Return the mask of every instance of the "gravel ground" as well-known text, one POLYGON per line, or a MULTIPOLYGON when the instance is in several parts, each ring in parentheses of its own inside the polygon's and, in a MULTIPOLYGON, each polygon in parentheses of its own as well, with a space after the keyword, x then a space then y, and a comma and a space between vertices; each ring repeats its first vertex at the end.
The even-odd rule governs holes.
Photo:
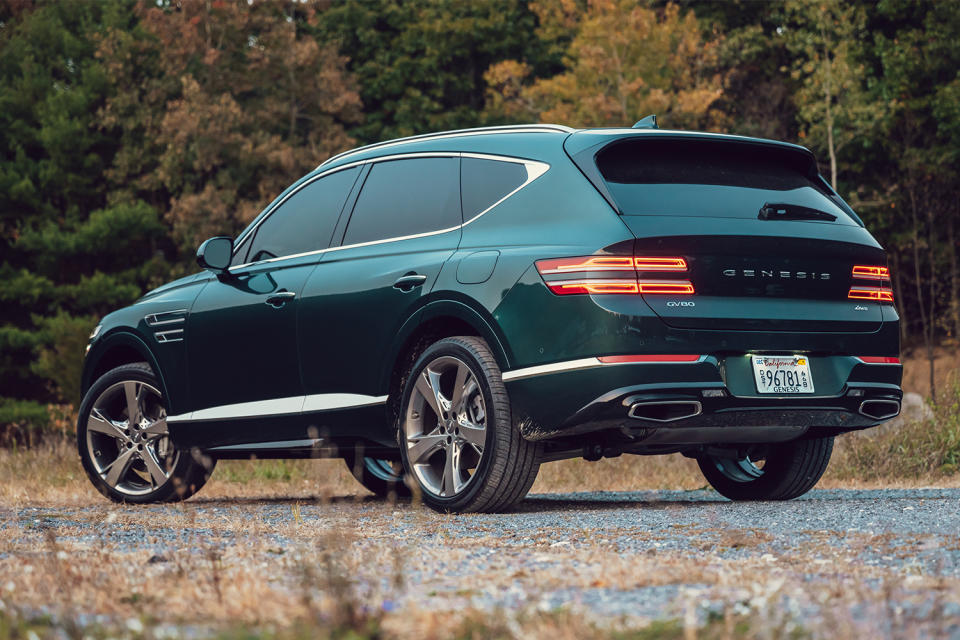
MULTIPOLYGON (((145 576, 142 584, 127 578, 121 588, 149 593, 151 579, 173 580, 174 567, 203 567, 203 558, 215 557, 224 577, 213 577, 220 604, 210 606, 209 616, 230 619, 238 614, 222 603, 221 579, 237 589, 248 580, 244 594, 259 601, 294 602, 304 587, 303 568, 317 563, 317 549, 336 549, 354 596, 395 616, 406 611, 573 611, 602 626, 625 627, 660 619, 676 619, 699 624, 729 614, 762 616, 764 623, 790 629, 793 624, 827 638, 843 629, 856 635, 960 638, 960 489, 819 490, 785 503, 730 503, 711 491, 547 494, 530 496, 515 513, 491 515, 439 515, 409 504, 391 504, 371 499, 345 498, 322 504, 275 500, 193 500, 181 505, 138 507, 23 508, 8 512, 0 531, 0 596, 6 601, 54 615, 130 615, 126 610, 96 604, 82 591, 110 585, 81 577, 70 607, 52 608, 26 576, 49 571, 46 554, 69 559, 77 576, 104 557, 145 576)), ((173 616, 189 623, 191 616, 172 607, 173 616)))

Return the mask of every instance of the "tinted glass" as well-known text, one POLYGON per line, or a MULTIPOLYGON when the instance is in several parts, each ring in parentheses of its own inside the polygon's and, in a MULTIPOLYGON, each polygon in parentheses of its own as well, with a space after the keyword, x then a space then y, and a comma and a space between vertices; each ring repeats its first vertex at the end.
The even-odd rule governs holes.
POLYGON ((359 171, 358 166, 328 175, 305 186, 291 196, 258 227, 247 260, 252 262, 328 248, 335 225, 359 171))
POLYGON ((811 208, 837 216, 838 220, 849 223, 850 219, 821 186, 811 170, 809 158, 795 151, 733 142, 668 140, 639 140, 612 145, 598 155, 597 164, 613 197, 626 215, 661 215, 756 218, 765 203, 793 204, 811 208))
POLYGON ((522 185, 527 178, 527 169, 523 164, 510 162, 471 158, 463 158, 461 168, 462 203, 464 220, 469 220, 493 205, 522 185))
POLYGON ((349 245, 451 228, 461 224, 458 158, 416 158, 382 162, 374 165, 366 179, 355 206, 342 244, 349 245))

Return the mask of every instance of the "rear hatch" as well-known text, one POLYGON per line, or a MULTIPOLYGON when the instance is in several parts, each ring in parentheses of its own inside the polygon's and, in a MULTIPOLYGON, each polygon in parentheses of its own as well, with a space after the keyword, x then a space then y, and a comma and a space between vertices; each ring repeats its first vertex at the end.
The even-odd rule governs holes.
POLYGON ((819 177, 811 152, 796 146, 743 138, 650 131, 605 136, 593 145, 575 138, 590 131, 570 136, 566 150, 620 214, 636 238, 635 256, 684 258, 687 269, 681 273, 640 273, 640 280, 684 279, 693 283, 693 295, 644 294, 644 298, 665 323, 677 328, 741 331, 869 332, 878 330, 882 321, 881 302, 850 298, 851 286, 872 290, 889 284, 852 277, 853 266, 886 266, 884 252, 845 203, 819 177))

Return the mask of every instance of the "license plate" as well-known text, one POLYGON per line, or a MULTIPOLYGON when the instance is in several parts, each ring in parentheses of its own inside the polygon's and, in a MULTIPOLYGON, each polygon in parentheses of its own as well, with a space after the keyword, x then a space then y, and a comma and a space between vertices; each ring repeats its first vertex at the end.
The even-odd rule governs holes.
POLYGON ((767 356, 755 355, 751 357, 758 392, 762 394, 805 394, 814 392, 814 387, 809 368, 809 359, 805 356, 767 356))

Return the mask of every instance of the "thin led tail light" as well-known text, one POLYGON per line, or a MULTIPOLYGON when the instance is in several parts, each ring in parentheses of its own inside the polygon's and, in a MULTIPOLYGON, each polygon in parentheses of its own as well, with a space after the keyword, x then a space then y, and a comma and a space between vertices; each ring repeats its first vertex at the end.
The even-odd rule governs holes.
POLYGON ((889 269, 887 267, 879 266, 871 266, 855 265, 852 270, 852 276, 855 278, 882 280, 889 281, 890 277, 889 269))
POLYGON ((889 269, 885 266, 875 265, 854 265, 851 274, 854 282, 848 293, 848 299, 864 300, 887 303, 892 303, 894 300, 889 269), (870 286, 870 283, 876 283, 880 286, 870 286), (860 284, 856 281, 865 282, 867 284, 860 284))
POLYGON ((536 263, 539 272, 543 275, 559 274, 582 271, 634 271, 634 265, 633 258, 624 256, 591 256, 587 257, 541 260, 536 263))
POLYGON ((602 295, 611 294, 635 294, 639 292, 638 282, 631 280, 613 280, 594 279, 590 280, 569 280, 548 282, 547 286, 552 292, 559 295, 592 294, 602 295))
POLYGON ((693 284, 687 280, 639 280, 639 292, 645 294, 662 294, 685 295, 691 295, 695 293, 693 284))
POLYGON ((557 295, 612 294, 637 294, 694 295, 694 287, 691 281, 686 279, 648 279, 639 276, 651 272, 688 272, 688 262, 682 257, 644 256, 585 256, 536 261, 536 267, 548 288, 557 295))
POLYGON ((849 299, 874 301, 879 302, 894 302, 893 290, 876 287, 855 287, 850 288, 848 295, 849 299))
POLYGON ((687 264, 685 259, 681 257, 635 257, 634 260, 636 271, 675 271, 684 272, 688 269, 687 264))

